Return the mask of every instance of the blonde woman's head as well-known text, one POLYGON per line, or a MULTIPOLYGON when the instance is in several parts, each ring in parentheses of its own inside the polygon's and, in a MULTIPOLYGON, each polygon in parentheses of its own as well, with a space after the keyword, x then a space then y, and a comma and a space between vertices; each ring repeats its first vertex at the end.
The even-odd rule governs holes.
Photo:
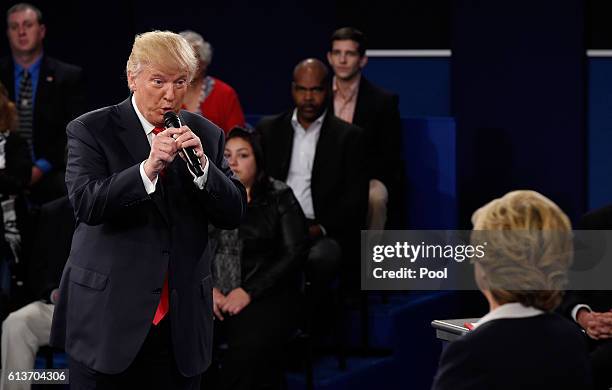
POLYGON ((571 238, 571 224, 568 217, 554 202, 535 191, 521 190, 512 192, 490 202, 476 211, 471 218, 475 232, 472 236, 487 240, 486 256, 476 261, 476 278, 481 290, 488 291, 498 304, 517 302, 546 311, 551 311, 560 303, 567 278, 567 271, 573 258, 573 246, 571 238))

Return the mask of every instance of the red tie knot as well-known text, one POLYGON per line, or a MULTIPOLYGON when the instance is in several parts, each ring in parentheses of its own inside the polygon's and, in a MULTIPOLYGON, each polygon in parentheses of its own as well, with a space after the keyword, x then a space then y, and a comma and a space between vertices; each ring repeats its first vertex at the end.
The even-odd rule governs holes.
POLYGON ((156 135, 165 130, 164 128, 156 127, 152 130, 154 135, 156 135))

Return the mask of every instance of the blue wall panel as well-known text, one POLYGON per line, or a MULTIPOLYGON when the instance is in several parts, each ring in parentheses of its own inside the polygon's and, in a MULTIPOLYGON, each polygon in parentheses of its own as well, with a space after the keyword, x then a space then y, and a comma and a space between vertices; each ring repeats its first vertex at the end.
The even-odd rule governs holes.
POLYGON ((589 123, 588 146, 588 209, 597 208, 612 203, 612 81, 612 58, 592 58, 589 62, 589 68, 588 119, 589 123))
POLYGON ((398 57, 392 58, 384 57, 370 57, 364 72, 365 76, 379 86, 399 95, 400 99, 400 112, 402 117, 425 116, 433 116, 437 117, 450 115, 450 63, 449 58, 428 58, 398 57))

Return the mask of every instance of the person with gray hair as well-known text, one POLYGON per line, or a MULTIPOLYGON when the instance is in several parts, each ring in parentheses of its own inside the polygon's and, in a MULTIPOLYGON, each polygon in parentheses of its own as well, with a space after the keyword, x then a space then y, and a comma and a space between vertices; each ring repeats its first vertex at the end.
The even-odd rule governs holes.
POLYGON ((72 388, 121 389, 199 389, 200 376, 210 364, 213 326, 211 260, 208 248, 208 222, 220 228, 232 229, 238 227, 246 208, 245 188, 232 173, 224 156, 224 136, 222 130, 200 116, 180 109, 188 84, 194 77, 198 62, 191 47, 182 36, 168 31, 153 31, 136 36, 126 67, 128 86, 132 95, 119 104, 90 112, 72 121, 68 126, 68 156, 66 182, 76 221, 70 255, 63 272, 51 331, 51 345, 67 350, 72 388), (184 159, 183 148, 192 148, 204 171, 199 175, 191 171, 184 159), (170 112, 180 117, 179 127, 164 125, 164 118, 170 112))
POLYGON ((235 126, 245 126, 245 119, 237 93, 231 86, 217 78, 207 75, 207 71, 212 61, 213 49, 209 42, 205 41, 201 35, 191 30, 187 30, 180 33, 192 46, 198 58, 198 69, 193 80, 190 85, 185 96, 183 108, 187 110, 201 115, 223 129, 226 134, 235 126))

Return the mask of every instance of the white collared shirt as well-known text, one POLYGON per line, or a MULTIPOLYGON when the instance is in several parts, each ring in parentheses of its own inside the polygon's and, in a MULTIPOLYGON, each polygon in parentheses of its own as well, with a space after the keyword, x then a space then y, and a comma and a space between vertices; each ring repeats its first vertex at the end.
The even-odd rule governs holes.
POLYGON ((326 112, 325 112, 318 118, 305 130, 297 119, 297 109, 294 109, 291 122, 294 132, 292 152, 290 165, 286 182, 293 191, 306 217, 310 219, 315 219, 311 188, 311 180, 317 145, 322 125, 326 112))
MULTIPOLYGON (((156 126, 150 123, 142 114, 139 110, 134 97, 136 96, 132 95, 131 102, 134 109, 146 135, 150 146, 154 136, 153 130, 156 126)), ((144 170, 144 163, 146 160, 140 164, 140 173, 147 195, 155 192, 158 176, 152 181, 149 179, 144 170)), ((198 188, 202 190, 207 181, 209 164, 208 163, 208 159, 206 155, 204 155, 206 162, 203 170, 204 174, 198 177, 192 172, 190 172, 194 178, 194 182, 198 188)))
POLYGON ((525 306, 517 302, 513 302, 501 305, 484 316, 477 322, 473 324, 475 328, 489 321, 500 319, 523 318, 532 317, 546 313, 545 312, 537 308, 525 306))

